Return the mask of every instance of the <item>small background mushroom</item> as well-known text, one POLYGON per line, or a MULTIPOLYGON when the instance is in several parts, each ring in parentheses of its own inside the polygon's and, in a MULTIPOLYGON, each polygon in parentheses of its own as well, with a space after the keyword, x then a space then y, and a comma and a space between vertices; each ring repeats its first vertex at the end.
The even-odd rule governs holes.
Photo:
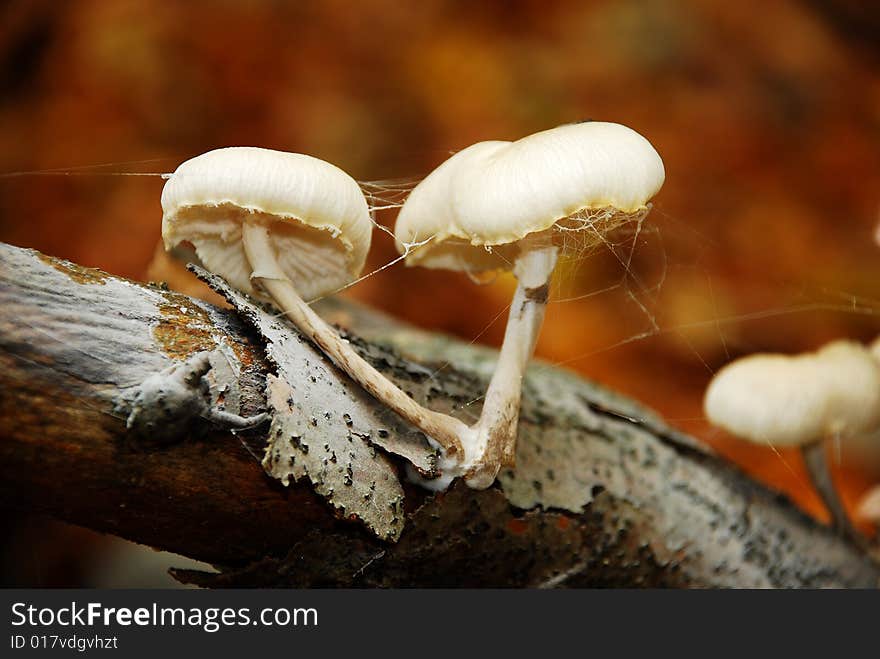
POLYGON ((717 372, 706 391, 704 403, 707 417, 713 423, 741 438, 776 449, 787 446, 800 448, 811 477, 838 529, 856 538, 847 513, 837 493, 828 466, 826 440, 831 440, 839 451, 840 445, 877 432, 880 427, 880 365, 869 349, 855 342, 834 341, 815 352, 798 355, 756 354, 736 360, 717 372))

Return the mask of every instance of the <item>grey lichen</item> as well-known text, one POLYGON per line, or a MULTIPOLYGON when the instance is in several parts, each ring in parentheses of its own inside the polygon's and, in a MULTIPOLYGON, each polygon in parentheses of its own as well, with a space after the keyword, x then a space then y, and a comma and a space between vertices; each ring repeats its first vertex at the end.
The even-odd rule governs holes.
POLYGON ((305 478, 344 516, 360 520, 381 539, 396 540, 404 528, 403 491, 396 467, 385 452, 401 456, 427 475, 434 474, 436 455, 423 437, 389 411, 375 404, 369 395, 329 364, 320 352, 298 334, 284 319, 269 313, 229 286, 219 278, 197 270, 198 275, 233 305, 239 313, 258 330, 265 340, 267 357, 277 367, 277 376, 267 377, 267 401, 272 420, 263 466, 267 473, 285 484, 305 478))
POLYGON ((213 363, 225 363, 217 355, 203 351, 146 378, 142 383, 128 391, 117 401, 117 410, 126 413, 126 427, 133 438, 159 444, 170 443, 204 428, 204 421, 225 429, 240 430, 255 427, 268 419, 265 413, 246 418, 215 406, 211 390, 216 388, 217 379, 206 377, 212 369, 213 363))
POLYGON ((284 379, 269 375, 267 379, 268 403, 273 416, 263 466, 267 473, 286 485, 307 477, 317 492, 331 502, 341 515, 362 520, 380 539, 397 540, 404 527, 403 490, 394 467, 388 458, 346 428, 346 423, 335 410, 306 416, 297 391, 284 379))
POLYGON ((679 449, 709 455, 710 450, 665 425, 652 411, 605 389, 541 364, 535 364, 528 372, 525 380, 516 472, 506 471, 499 476, 504 491, 513 505, 527 509, 538 505, 580 513, 592 502, 595 488, 612 491, 625 499, 634 486, 633 480, 647 471, 655 474, 663 469, 663 463, 679 449), (656 437, 663 437, 670 446, 657 445, 656 437))

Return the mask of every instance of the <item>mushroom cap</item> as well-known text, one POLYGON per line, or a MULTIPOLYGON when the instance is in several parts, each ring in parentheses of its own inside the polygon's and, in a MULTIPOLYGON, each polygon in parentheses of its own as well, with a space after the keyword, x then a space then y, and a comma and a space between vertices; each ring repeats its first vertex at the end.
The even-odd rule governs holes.
POLYGON ((704 400, 705 413, 712 423, 742 438, 779 447, 803 446, 830 437, 848 438, 872 431, 880 425, 880 367, 863 344, 847 341, 834 341, 816 352, 792 356, 776 354, 755 354, 732 362, 718 372, 709 385, 704 400))
POLYGON ((327 162, 305 155, 252 147, 230 147, 211 151, 186 161, 177 168, 164 187, 161 200, 163 211, 162 234, 166 249, 170 250, 183 241, 191 242, 204 266, 240 290, 262 299, 269 299, 251 285, 252 269, 242 246, 241 226, 245 221, 260 223, 269 228, 279 265, 303 297, 309 299, 332 292, 356 279, 362 270, 371 241, 372 225, 366 201, 356 181, 340 169, 327 162))
POLYGON ((855 512, 855 517, 860 520, 869 522, 875 524, 880 524, 880 485, 876 485, 871 489, 860 499, 855 512))
POLYGON ((624 217, 642 212, 664 182, 665 174, 663 163, 653 146, 636 131, 616 123, 588 122, 565 125, 531 135, 514 142, 494 141, 477 143, 457 153, 434 170, 414 189, 400 211, 394 231, 399 252, 406 253, 406 245, 431 240, 407 253, 406 264, 475 272, 496 269, 509 269, 519 241, 531 234, 547 230, 560 221, 587 211, 611 211, 624 217))

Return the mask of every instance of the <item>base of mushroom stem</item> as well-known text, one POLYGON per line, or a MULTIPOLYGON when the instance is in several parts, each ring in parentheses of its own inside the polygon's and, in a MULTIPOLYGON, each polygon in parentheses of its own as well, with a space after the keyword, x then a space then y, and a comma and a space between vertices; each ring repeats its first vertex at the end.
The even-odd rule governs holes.
POLYGON ((501 468, 500 464, 493 466, 486 465, 486 469, 480 471, 471 477, 457 473, 453 470, 448 470, 433 478, 427 478, 412 465, 407 462, 406 469, 406 480, 427 490, 434 492, 445 492, 456 479, 462 478, 467 486, 476 490, 485 490, 494 483, 501 468))
POLYGON ((434 492, 445 491, 455 479, 462 478, 469 488, 479 490, 487 489, 494 483, 502 467, 509 466, 504 464, 501 455, 491 457, 486 454, 487 444, 485 435, 470 427, 473 435, 464 441, 465 451, 462 459, 450 457, 437 443, 429 438, 429 443, 438 450, 437 469, 439 476, 432 478, 427 478, 410 464, 405 465, 407 481, 434 492))

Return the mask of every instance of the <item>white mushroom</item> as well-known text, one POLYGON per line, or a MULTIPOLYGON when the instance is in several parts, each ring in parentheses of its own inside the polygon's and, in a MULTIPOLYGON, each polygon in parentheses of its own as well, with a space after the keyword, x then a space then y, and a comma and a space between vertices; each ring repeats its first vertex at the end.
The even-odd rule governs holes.
POLYGON ((860 500, 856 509, 856 517, 861 520, 880 526, 880 484, 870 489, 860 500))
POLYGON ((163 218, 162 233, 166 249, 170 250, 183 241, 191 242, 205 267, 224 276, 231 285, 258 298, 270 300, 261 288, 252 285, 252 277, 270 281, 294 281, 299 295, 310 299, 346 285, 360 273, 370 246, 372 227, 366 202, 356 182, 344 172, 331 164, 309 156, 251 147, 230 147, 207 152, 181 164, 166 183, 162 195, 163 218))
POLYGON ((164 244, 170 250, 183 241, 191 243, 204 266, 240 290, 266 300, 271 300, 341 369, 378 399, 439 444, 451 459, 461 454, 461 438, 469 429, 459 420, 423 408, 361 358, 304 300, 331 293, 354 280, 362 269, 370 245, 372 226, 367 203, 356 181, 334 165, 309 156, 249 147, 233 147, 207 152, 180 165, 167 182, 162 195, 164 244))
POLYGON ((773 354, 756 354, 732 362, 716 373, 705 394, 704 409, 709 421, 737 436, 756 443, 779 447, 800 447, 812 480, 839 529, 855 537, 844 508, 833 486, 824 453, 823 440, 830 438, 843 440, 875 430, 880 424, 880 367, 867 348, 857 342, 835 341, 815 352, 792 356, 773 354))
POLYGON ((665 175, 661 159, 649 142, 635 131, 619 124, 596 122, 564 125, 511 142, 496 141, 476 143, 451 157, 423 180, 413 191, 399 213, 395 233, 399 251, 406 254, 406 264, 476 273, 498 270, 512 270, 518 281, 497 366, 486 394, 481 415, 464 447, 465 459, 459 463, 457 475, 463 475, 471 487, 486 487, 494 481, 500 466, 513 464, 523 376, 543 321, 550 282, 566 229, 595 234, 645 213, 649 201, 661 188, 665 175))

